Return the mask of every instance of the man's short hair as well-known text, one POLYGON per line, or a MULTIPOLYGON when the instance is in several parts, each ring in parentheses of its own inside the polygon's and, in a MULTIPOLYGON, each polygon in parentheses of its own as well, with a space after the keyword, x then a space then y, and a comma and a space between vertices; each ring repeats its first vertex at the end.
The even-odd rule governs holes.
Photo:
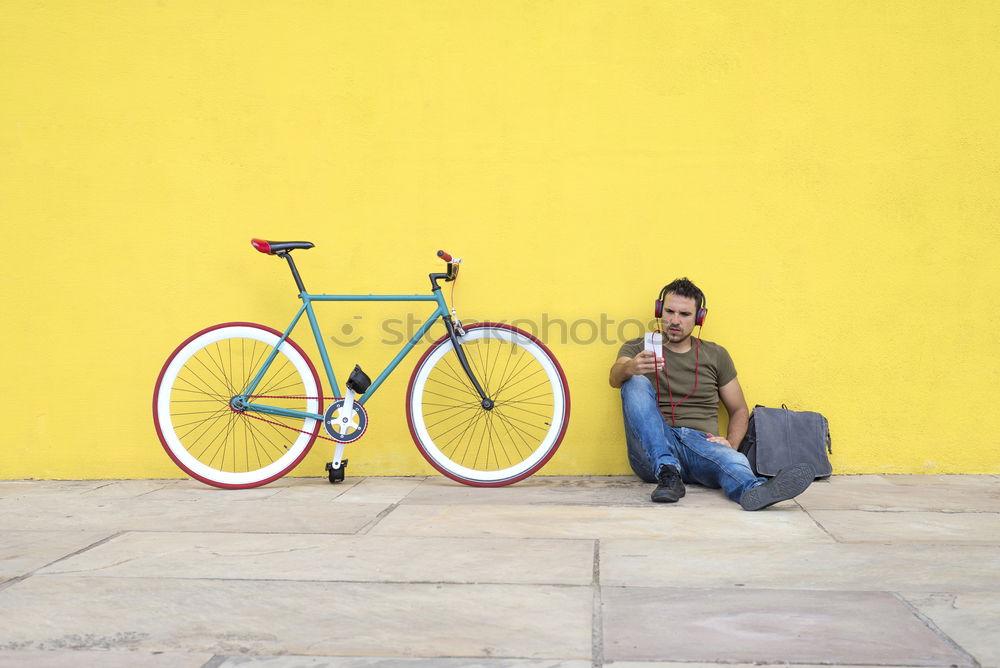
POLYGON ((704 293, 692 282, 686 277, 682 277, 671 282, 663 288, 662 294, 664 298, 669 294, 674 294, 681 297, 694 299, 696 303, 696 312, 704 307, 705 300, 704 293))

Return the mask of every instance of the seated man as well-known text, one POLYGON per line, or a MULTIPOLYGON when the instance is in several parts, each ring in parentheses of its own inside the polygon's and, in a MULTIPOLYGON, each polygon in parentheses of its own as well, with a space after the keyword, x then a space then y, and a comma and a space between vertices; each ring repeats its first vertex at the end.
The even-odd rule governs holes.
POLYGON ((806 464, 787 467, 770 480, 755 476, 745 456, 736 450, 747 429, 749 413, 733 362, 727 351, 718 344, 691 338, 695 325, 702 325, 706 314, 704 294, 690 281, 683 277, 664 287, 656 304, 656 316, 662 322, 663 348, 659 358, 644 348, 644 338, 631 340, 622 345, 610 373, 610 386, 621 389, 629 461, 636 475, 645 481, 658 483, 651 496, 654 502, 675 502, 685 495, 685 483, 697 483, 713 488, 722 488, 728 497, 746 510, 756 511, 803 493, 815 477, 812 468, 806 464), (730 418, 726 438, 718 435, 718 406, 720 399, 730 418))

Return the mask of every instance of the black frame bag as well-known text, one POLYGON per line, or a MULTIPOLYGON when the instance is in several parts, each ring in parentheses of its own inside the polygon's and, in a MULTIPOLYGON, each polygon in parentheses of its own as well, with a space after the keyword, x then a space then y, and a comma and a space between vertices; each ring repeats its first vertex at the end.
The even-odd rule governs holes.
POLYGON ((810 464, 816 472, 816 479, 831 476, 832 470, 828 455, 833 453, 827 418, 819 413, 808 411, 791 411, 783 403, 782 408, 769 408, 759 405, 755 406, 749 419, 748 430, 738 449, 747 457, 754 472, 760 476, 771 477, 787 466, 804 463, 810 464))

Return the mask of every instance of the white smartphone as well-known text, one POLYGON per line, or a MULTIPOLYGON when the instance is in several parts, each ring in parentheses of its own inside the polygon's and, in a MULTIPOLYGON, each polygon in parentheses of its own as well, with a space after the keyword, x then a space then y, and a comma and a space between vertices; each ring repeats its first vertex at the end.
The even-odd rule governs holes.
POLYGON ((663 345, 661 332, 650 332, 645 334, 644 343, 644 347, 646 351, 653 352, 658 367, 662 365, 663 360, 662 345, 663 345))

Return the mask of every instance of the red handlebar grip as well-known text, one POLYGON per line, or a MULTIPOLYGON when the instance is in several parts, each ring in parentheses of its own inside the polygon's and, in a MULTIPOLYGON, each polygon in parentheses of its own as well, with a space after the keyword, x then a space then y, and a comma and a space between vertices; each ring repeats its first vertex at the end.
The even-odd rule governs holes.
POLYGON ((451 262, 454 258, 449 254, 442 250, 437 251, 437 256, 441 258, 447 262, 451 262))

